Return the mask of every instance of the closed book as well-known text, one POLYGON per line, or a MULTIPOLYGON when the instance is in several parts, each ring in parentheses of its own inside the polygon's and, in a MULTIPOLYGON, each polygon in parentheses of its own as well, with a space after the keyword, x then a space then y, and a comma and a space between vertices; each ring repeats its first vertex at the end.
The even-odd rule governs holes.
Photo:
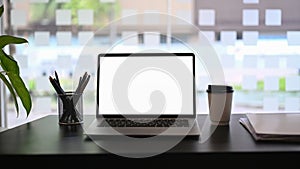
POLYGON ((247 113, 245 118, 240 118, 239 122, 246 128, 256 141, 257 140, 271 140, 276 141, 274 140, 281 141, 300 141, 300 113, 247 113))

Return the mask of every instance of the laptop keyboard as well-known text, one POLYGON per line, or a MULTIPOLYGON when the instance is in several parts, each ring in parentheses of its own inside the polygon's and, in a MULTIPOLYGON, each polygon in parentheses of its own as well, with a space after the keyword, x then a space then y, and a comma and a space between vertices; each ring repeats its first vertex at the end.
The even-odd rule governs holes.
POLYGON ((133 120, 122 118, 115 118, 111 119, 107 119, 98 125, 101 127, 188 127, 189 125, 188 120, 186 119, 156 119, 152 120, 146 119, 137 119, 133 120))

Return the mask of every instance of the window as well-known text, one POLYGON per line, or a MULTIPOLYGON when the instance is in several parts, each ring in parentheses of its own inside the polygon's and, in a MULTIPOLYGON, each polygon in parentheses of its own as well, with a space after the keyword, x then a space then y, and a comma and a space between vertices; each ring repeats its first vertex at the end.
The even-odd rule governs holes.
MULTIPOLYGON (((229 0, 225 2, 217 0, 165 0, 139 1, 117 0, 21 0, 3 1, 7 9, 3 23, 5 33, 10 33, 14 35, 24 37, 29 40, 29 45, 18 45, 10 51, 20 63, 21 74, 32 94, 33 104, 32 111, 28 119, 24 118, 25 113, 21 111, 20 117, 16 118, 14 107, 7 91, 7 127, 12 127, 33 119, 50 114, 57 114, 57 102, 55 93, 47 78, 56 70, 59 74, 65 90, 72 90, 77 83, 79 75, 86 70, 91 71, 92 77, 84 96, 84 114, 95 114, 95 105, 94 87, 95 73, 90 65, 94 55, 90 54, 83 55, 82 51, 87 43, 95 45, 102 51, 109 49, 113 43, 123 38, 127 39, 120 45, 113 49, 119 51, 138 50, 148 45, 164 49, 169 45, 173 51, 179 50, 178 45, 182 41, 192 45, 199 45, 197 40, 201 33, 206 36, 217 53, 224 71, 226 83, 234 86, 233 112, 241 112, 256 111, 260 112, 279 111, 300 111, 300 93, 300 19, 299 2, 291 0, 255 1, 245 1, 229 0), (160 13, 169 14, 177 18, 176 22, 170 22, 160 13), (109 24, 113 21, 117 22, 123 17, 129 18, 117 25, 109 24), (201 31, 193 31, 195 27, 201 31), (82 68, 79 72, 78 65, 82 68)), ((205 91, 210 79, 201 65, 197 73, 197 82, 199 101, 202 105, 207 105, 207 97, 205 91)), ((207 106, 201 106, 198 113, 207 113, 207 106)))

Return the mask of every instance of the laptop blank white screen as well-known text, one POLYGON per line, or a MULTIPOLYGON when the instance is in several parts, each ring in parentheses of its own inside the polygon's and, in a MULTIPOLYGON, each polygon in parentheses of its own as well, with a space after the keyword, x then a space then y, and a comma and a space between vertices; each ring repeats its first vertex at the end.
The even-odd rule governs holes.
POLYGON ((132 115, 162 115, 193 115, 193 96, 194 98, 193 73, 194 65, 193 60, 193 56, 146 56, 124 57, 112 56, 114 57, 101 57, 98 78, 98 106, 99 114, 106 115, 132 115), (184 98, 188 98, 184 104, 189 104, 182 110, 183 101, 182 92, 185 91, 186 93, 184 98), (169 64, 179 62, 182 66, 177 66, 174 72, 174 67, 169 70, 164 70, 173 66, 169 64), (140 64, 146 65, 137 71, 134 67, 140 64), (166 67, 162 68, 158 65, 167 65, 166 67), (116 88, 121 85, 122 90, 116 88), (184 76, 184 82, 182 82, 182 76, 184 76), (130 77, 130 79, 126 81, 126 77, 130 77), (181 76, 180 80, 175 78, 181 76), (153 63, 158 63, 156 67, 153 63), (182 86, 184 86, 185 90, 182 90, 182 86), (131 105, 121 105, 128 103, 131 105), (185 86, 181 84, 185 82, 185 86), (132 107, 127 109, 126 107, 132 107), (132 111, 133 108, 136 111, 132 111))

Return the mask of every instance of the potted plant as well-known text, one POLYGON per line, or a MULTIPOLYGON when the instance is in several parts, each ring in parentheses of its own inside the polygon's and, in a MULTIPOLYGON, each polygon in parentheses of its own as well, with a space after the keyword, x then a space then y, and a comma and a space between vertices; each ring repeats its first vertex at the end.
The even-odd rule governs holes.
MULTIPOLYGON (((15 105, 15 107, 17 114, 17 118, 19 115, 19 106, 17 101, 17 97, 19 97, 21 101, 24 108, 25 108, 27 117, 30 113, 32 105, 31 97, 28 89, 27 89, 23 80, 20 76, 20 70, 17 61, 10 55, 6 53, 3 49, 5 46, 13 44, 18 44, 29 43, 26 39, 9 35, 1 35, 0 38, 0 48, 1 46, 0 55, 0 65, 2 69, 1 71, 0 69, 0 78, 4 83, 9 90, 15 105)), ((2 4, 0 7, 0 16, 1 18, 4 11, 4 7, 2 4)))

